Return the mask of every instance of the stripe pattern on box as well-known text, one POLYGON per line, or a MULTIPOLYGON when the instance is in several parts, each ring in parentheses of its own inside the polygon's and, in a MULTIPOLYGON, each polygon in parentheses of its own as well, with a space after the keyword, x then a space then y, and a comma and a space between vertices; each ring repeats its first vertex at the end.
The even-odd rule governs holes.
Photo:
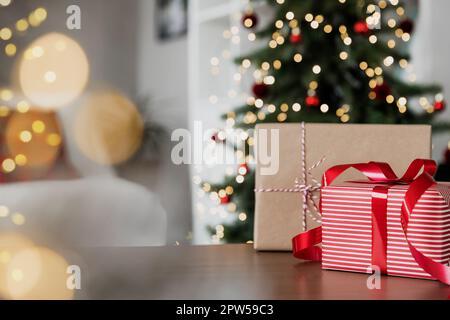
MULTIPOLYGON (((324 269, 331 269, 367 273, 371 272, 372 258, 372 209, 371 205, 372 191, 377 184, 352 182, 348 182, 340 184, 332 185, 322 188, 322 265, 324 269)), ((419 200, 410 218, 408 226, 408 237, 415 247, 427 256, 440 263, 447 264, 450 259, 450 183, 440 183, 428 189, 419 200)), ((387 273, 390 275, 434 279, 419 266, 411 254, 402 230, 400 217, 402 203, 408 186, 400 184, 389 188, 388 194, 387 217, 387 273)))

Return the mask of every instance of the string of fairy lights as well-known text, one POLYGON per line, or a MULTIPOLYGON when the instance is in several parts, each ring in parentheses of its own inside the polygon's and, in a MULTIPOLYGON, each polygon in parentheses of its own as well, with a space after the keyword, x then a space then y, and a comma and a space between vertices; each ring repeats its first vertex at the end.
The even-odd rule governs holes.
MULTIPOLYGON (((369 44, 374 45, 383 41, 389 49, 394 49, 402 43, 410 41, 414 23, 405 17, 405 9, 398 0, 380 0, 367 6, 367 18, 350 26, 344 24, 334 25, 323 15, 308 12, 301 16, 296 16, 294 12, 286 11, 284 18, 274 21, 275 29, 266 45, 273 50, 287 43, 298 43, 302 41, 302 31, 299 24, 304 20, 311 29, 326 34, 338 29, 343 48, 337 55, 342 62, 349 59, 353 41, 351 33, 365 34, 369 44), (378 28, 388 28, 393 31, 392 36, 378 36, 369 31, 378 28), (389 7, 391 14, 380 14, 389 7)), ((266 92, 277 80, 273 72, 284 67, 281 59, 274 57, 273 61, 264 61, 258 66, 249 59, 244 59, 232 75, 232 80, 237 85, 241 84, 247 73, 251 72, 254 83, 250 94, 235 88, 229 90, 227 98, 241 98, 250 106, 255 107, 255 111, 249 111, 244 114, 242 120, 244 124, 251 125, 266 119, 267 115, 277 113, 276 120, 281 123, 287 120, 289 111, 300 112, 304 105, 316 107, 324 114, 333 110, 341 122, 345 123, 351 121, 351 104, 345 103, 336 108, 331 108, 327 103, 322 103, 317 95, 317 90, 320 84, 317 77, 309 82, 306 99, 292 103, 281 103, 277 105, 263 101, 266 92)), ((370 90, 368 96, 370 100, 385 100, 388 104, 396 106, 401 114, 407 111, 410 103, 406 97, 393 95, 383 76, 385 71, 398 67, 403 70, 408 82, 415 82, 417 77, 410 62, 402 58, 397 61, 394 56, 387 54, 380 65, 371 65, 366 61, 359 61, 359 67, 367 77, 367 83, 370 90)), ((236 213, 239 221, 247 221, 247 212, 236 212, 237 206, 231 201, 234 191, 232 186, 228 186, 216 192, 211 192, 211 185, 196 175, 193 182, 200 186, 198 193, 199 201, 207 192, 215 206, 208 208, 200 201, 196 204, 196 211, 203 216, 208 209, 210 214, 226 218, 229 213, 236 213)), ((245 39, 250 43, 258 41, 255 29, 259 21, 250 1, 243 1, 244 10, 234 14, 240 16, 239 22, 222 32, 223 38, 229 41, 232 46, 242 46, 245 39)), ((248 164, 252 163, 252 155, 244 156, 239 149, 236 154, 241 164, 236 167, 226 167, 226 175, 235 177, 237 183, 243 183, 248 170, 248 164)), ((446 107, 443 94, 439 93, 431 99, 425 96, 419 98, 418 103, 422 109, 429 113, 441 111, 446 107)), ((236 122, 236 114, 232 111, 227 113, 224 130, 219 130, 212 144, 227 141, 227 133, 231 132, 236 122)), ((221 60, 217 55, 210 59, 211 76, 220 76, 221 60)), ((211 236, 212 243, 218 243, 224 236, 224 225, 216 224, 216 233, 211 236)), ((253 139, 245 130, 241 134, 244 142, 253 147, 253 139)), ((313 77, 321 74, 323 67, 319 64, 314 64, 311 69, 313 77)), ((292 54, 292 60, 299 64, 303 62, 303 54, 299 51, 292 54)), ((211 104, 216 105, 221 99, 213 93, 208 99, 211 104)), ((221 55, 223 60, 229 60, 233 58, 229 50, 224 50, 221 55)), ((274 0, 279 5, 283 5, 286 0, 274 0)), ((344 5, 347 0, 335 0, 344 5)))
MULTIPOLYGON (((46 20, 47 16, 47 12, 45 8, 40 7, 33 10, 26 16, 18 19, 13 26, 5 26, 1 27, 0 32, 0 40, 7 42, 4 48, 4 53, 9 57, 14 57, 17 52, 17 45, 13 42, 15 35, 21 36, 25 35, 25 34, 30 27, 37 28, 46 20)), ((2 0, 1 6, 5 7, 11 4, 11 0, 2 0)))
MULTIPOLYGON (((0 40, 6 43, 3 50, 6 57, 15 57, 18 51, 17 45, 13 42, 16 37, 25 36, 27 31, 31 28, 38 28, 47 18, 47 10, 42 7, 38 7, 25 16, 20 18, 11 26, 2 26, 0 29, 0 40)), ((16 95, 12 89, 8 88, 0 88, 0 118, 9 118, 12 114, 10 106, 13 103, 15 111, 20 114, 27 114, 30 110, 30 102, 22 97, 16 95)), ((30 128, 15 128, 17 132, 19 143, 30 143, 34 134, 40 134, 44 133, 46 126, 42 119, 36 119, 31 123, 30 128)), ((19 153, 2 159, 1 166, 2 172, 8 174, 14 172, 17 167, 22 167, 27 165, 28 161, 27 154, 19 153)), ((49 146, 58 147, 61 142, 61 138, 58 133, 49 133, 46 138, 46 142, 49 146)), ((0 6, 5 7, 11 5, 12 0, 0 0, 0 6)), ((35 48, 36 52, 40 48, 35 48)))
MULTIPOLYGON (((21 226, 25 224, 26 218, 24 214, 20 212, 12 212, 8 206, 0 205, 0 219, 7 219, 16 226, 21 226)), ((2 160, 1 168, 4 173, 8 173, 14 170, 17 165, 21 166, 26 164, 26 157, 22 154, 17 154, 14 159, 8 158, 2 160)), ((3 266, 10 262, 11 258, 11 252, 6 247, 2 247, 0 251, 0 269, 4 268, 3 266)), ((15 97, 11 89, 2 89, 0 92, 0 99, 1 103, 10 101, 15 97)), ((12 28, 4 27, 0 29, 0 39, 3 41, 8 41, 12 39, 13 35, 12 28)), ((4 48, 5 55, 9 57, 14 56, 17 50, 16 46, 12 43, 8 43, 4 48)), ((27 112, 29 108, 27 101, 20 101, 16 109, 20 112, 27 112)), ((4 105, 0 105, 0 118, 6 118, 10 113, 10 109, 4 105)), ((5 7, 11 4, 11 0, 0 0, 0 8, 5 7)), ((24 31, 23 23, 18 21, 16 25, 18 31, 20 30, 24 31)))
MULTIPOLYGON (((41 7, 38 7, 30 12, 26 17, 18 19, 13 26, 0 26, 0 40, 7 43, 4 46, 4 54, 8 57, 12 57, 16 55, 17 51, 17 46, 13 43, 15 36, 23 36, 30 27, 37 28, 47 19, 47 10, 41 7)), ((18 166, 21 167, 27 165, 27 158, 25 154, 18 153, 18 154, 2 159, 1 166, 2 171, 7 174, 13 172, 18 166)), ((15 100, 15 95, 12 89, 6 88, 0 88, 0 118, 6 118, 11 115, 11 110, 7 105, 15 100)), ((25 224, 26 218, 21 212, 10 212, 8 206, 0 205, 0 218, 10 218, 12 223, 18 226, 25 224)), ((30 110, 30 103, 24 99, 18 99, 15 104, 17 113, 24 114, 30 110)), ((19 140, 23 143, 27 143, 31 141, 32 137, 31 131, 23 130, 17 133, 19 140)), ((45 129, 45 124, 42 120, 37 120, 32 123, 32 132, 42 133, 45 129)), ((48 143, 55 145, 60 144, 56 141, 59 138, 54 135, 48 137, 48 143)), ((12 4, 12 0, 0 0, 0 8, 7 7, 12 4)))

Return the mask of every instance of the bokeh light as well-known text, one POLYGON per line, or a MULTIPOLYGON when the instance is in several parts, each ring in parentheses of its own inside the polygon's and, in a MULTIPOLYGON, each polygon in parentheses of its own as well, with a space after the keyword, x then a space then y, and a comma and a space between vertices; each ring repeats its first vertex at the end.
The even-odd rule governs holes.
POLYGON ((0 6, 8 6, 11 2, 11 0, 0 0, 0 6))
POLYGON ((37 39, 24 51, 19 67, 19 80, 22 90, 26 96, 35 106, 52 109, 64 106, 74 101, 83 91, 87 83, 89 75, 89 64, 85 53, 81 46, 74 40, 65 35, 57 33, 50 33, 37 39))
POLYGON ((59 122, 55 113, 31 110, 25 113, 16 112, 11 115, 6 127, 5 138, 9 156, 15 159, 15 164, 20 166, 26 164, 27 167, 38 167, 47 168, 52 165, 60 153, 61 141, 61 130, 59 122))
MULTIPOLYGON (((7 275, 7 271, 9 264, 16 253, 24 249, 34 246, 33 242, 27 238, 19 234, 15 233, 5 232, 0 233, 0 298, 4 298, 8 296, 7 281, 6 282, 7 275)), ((1 205, 2 213, 8 213, 9 215, 9 208, 1 205)), ((3 215, 7 217, 7 214, 3 215)))
POLYGON ((132 157, 141 145, 144 125, 141 117, 138 111, 134 105, 129 99, 117 92, 104 90, 91 94, 80 107, 75 118, 74 127, 74 136, 78 147, 83 153, 87 157, 95 162, 106 165, 117 164, 121 163, 132 157))
POLYGON ((16 252, 8 263, 2 276, 5 284, 2 293, 7 299, 72 299, 74 292, 67 288, 67 270, 68 264, 64 258, 49 249, 41 247, 29 247, 16 252))

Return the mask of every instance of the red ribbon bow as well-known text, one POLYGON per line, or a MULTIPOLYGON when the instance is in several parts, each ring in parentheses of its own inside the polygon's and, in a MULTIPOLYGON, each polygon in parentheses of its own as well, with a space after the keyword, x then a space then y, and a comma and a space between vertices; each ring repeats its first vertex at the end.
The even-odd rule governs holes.
MULTIPOLYGON (((386 221, 387 207, 387 195, 389 187, 397 183, 404 183, 409 185, 404 198, 401 209, 401 223, 404 234, 411 253, 419 266, 433 277, 446 284, 450 285, 450 267, 436 262, 419 252, 407 237, 407 229, 410 216, 416 204, 425 191, 435 184, 433 177, 436 171, 436 163, 432 160, 417 159, 412 162, 403 176, 398 178, 387 163, 374 162, 354 164, 345 164, 332 167, 325 172, 322 179, 322 187, 329 185, 347 169, 354 168, 362 173, 372 182, 385 184, 374 188, 372 195, 372 205, 373 225, 372 236, 373 240, 372 249, 372 261, 374 265, 378 265, 383 273, 387 272, 386 258, 387 254, 387 225, 386 221)), ((322 230, 320 226, 295 236, 292 240, 293 253, 296 258, 315 261, 322 261, 322 250, 318 245, 322 240, 322 230)))

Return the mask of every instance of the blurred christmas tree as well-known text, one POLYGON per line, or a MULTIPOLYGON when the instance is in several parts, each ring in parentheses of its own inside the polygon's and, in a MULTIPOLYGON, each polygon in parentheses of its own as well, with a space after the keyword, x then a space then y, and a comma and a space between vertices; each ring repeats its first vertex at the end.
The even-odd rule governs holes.
MULTIPOLYGON (((397 0, 366 1, 362 0, 335 0, 325 1, 303 0, 269 0, 268 4, 275 11, 274 20, 256 31, 259 18, 251 8, 243 14, 242 23, 244 27, 255 32, 257 38, 266 41, 268 45, 246 56, 236 59, 242 68, 255 68, 257 76, 252 89, 252 95, 244 105, 225 115, 224 119, 233 118, 236 128, 249 129, 262 122, 324 122, 401 124, 430 123, 435 114, 446 108, 439 86, 415 84, 414 79, 405 80, 402 70, 408 67, 409 57, 407 45, 414 28, 414 21, 406 16, 404 4, 397 0)), ((237 176, 229 177, 223 183, 212 185, 209 191, 217 193, 221 204, 235 203, 236 221, 221 228, 210 228, 210 232, 227 242, 244 242, 252 239, 254 200, 254 176, 249 164, 241 163, 237 176)), ((246 141, 250 146, 254 141, 250 136, 246 141)))

